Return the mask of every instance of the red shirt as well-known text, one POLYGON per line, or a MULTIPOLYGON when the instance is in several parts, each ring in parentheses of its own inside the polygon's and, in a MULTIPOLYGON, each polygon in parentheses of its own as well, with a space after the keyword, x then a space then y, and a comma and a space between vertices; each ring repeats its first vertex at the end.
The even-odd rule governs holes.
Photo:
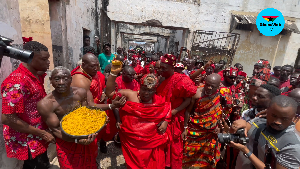
POLYGON ((283 89, 282 88, 290 86, 290 79, 288 79, 288 80, 282 83, 281 84, 279 87, 279 89, 283 89))
POLYGON ((117 85, 116 87, 116 91, 117 91, 121 89, 129 89, 135 91, 141 90, 140 89, 140 85, 134 78, 133 81, 130 83, 126 83, 122 80, 122 76, 118 76, 120 77, 117 77, 115 81, 117 85))
MULTIPOLYGON (((42 120, 41 116, 37 110, 37 102, 46 96, 43 81, 45 74, 38 79, 26 68, 21 63, 20 66, 7 77, 3 82, 1 86, 1 92, 3 97, 2 102, 2 114, 14 114, 22 120, 32 126, 40 129, 44 130, 48 128, 46 124, 42 120)), ((20 160, 28 160, 28 145, 33 158, 45 152, 47 148, 48 144, 41 138, 37 136, 31 134, 21 133, 13 129, 6 125, 3 125, 3 132, 7 154, 7 157, 12 158, 16 158, 20 160)))

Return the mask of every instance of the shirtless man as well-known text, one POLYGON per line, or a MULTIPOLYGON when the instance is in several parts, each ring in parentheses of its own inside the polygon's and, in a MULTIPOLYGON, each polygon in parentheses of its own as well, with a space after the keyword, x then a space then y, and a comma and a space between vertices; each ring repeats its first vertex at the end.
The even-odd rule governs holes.
MULTIPOLYGON (((119 100, 114 100, 113 99, 112 104, 103 104, 103 99, 105 84, 105 77, 99 70, 99 63, 98 58, 94 55, 90 53, 88 53, 83 56, 82 61, 82 65, 77 67, 71 72, 72 80, 71 86, 73 87, 77 87, 86 89, 87 93, 87 101, 89 106, 94 106, 103 110, 111 110, 120 107, 121 104, 124 105, 126 101, 126 97, 120 98, 116 98, 119 100)), ((107 149, 105 141, 101 140, 100 143, 100 151, 103 153, 107 153, 107 149)))
POLYGON ((145 74, 141 80, 141 87, 139 91, 135 91, 128 89, 123 89, 115 93, 116 79, 116 75, 120 72, 121 68, 116 68, 113 64, 112 73, 108 78, 107 83, 106 95, 111 98, 118 94, 126 97, 128 101, 119 111, 120 120, 116 125, 120 130, 119 134, 120 136, 123 154, 128 168, 152 168, 165 169, 165 155, 164 150, 168 141, 171 136, 170 129, 167 130, 168 122, 171 122, 171 106, 170 102, 166 102, 164 98, 155 94, 158 83, 157 77, 153 74, 145 74))
POLYGON ((90 135, 87 139, 75 139, 70 137, 66 135, 61 131, 60 122, 63 116, 75 108, 81 106, 87 106, 87 92, 84 88, 70 87, 72 79, 69 69, 60 66, 55 68, 52 72, 50 77, 50 81, 55 90, 40 101, 37 105, 37 109, 48 126, 56 138, 56 146, 57 154, 60 165, 61 168, 76 169, 85 168, 85 166, 91 166, 91 168, 97 169, 96 156, 97 158, 97 140, 96 138, 97 134, 90 135), (85 159, 78 162, 78 157, 85 159), (87 151, 91 154, 86 154, 87 151), (85 161, 91 161, 89 163, 85 161))

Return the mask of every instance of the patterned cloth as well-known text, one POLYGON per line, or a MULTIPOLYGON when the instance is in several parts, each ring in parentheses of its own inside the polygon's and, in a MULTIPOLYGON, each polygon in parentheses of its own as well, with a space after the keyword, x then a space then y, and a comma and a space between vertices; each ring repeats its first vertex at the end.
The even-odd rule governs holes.
POLYGON ((196 103, 196 108, 194 114, 190 118, 188 131, 187 140, 184 147, 183 168, 187 168, 191 167, 198 168, 216 168, 216 165, 220 158, 220 145, 217 141, 218 138, 214 131, 217 128, 218 122, 221 118, 222 114, 222 108, 220 102, 220 96, 217 92, 212 99, 207 96, 204 96, 198 99, 196 103))
MULTIPOLYGON (((20 64, 20 66, 7 77, 3 82, 1 86, 1 92, 3 97, 2 104, 2 114, 15 114, 19 118, 33 127, 38 128, 44 130, 48 128, 46 124, 43 122, 41 117, 37 110, 37 104, 42 98, 46 96, 43 84, 43 80, 46 75, 40 76, 38 80, 27 68, 20 64)), ((41 138, 37 136, 30 134, 22 133, 15 130, 4 124, 3 128, 3 132, 7 154, 7 157, 12 158, 16 158, 20 160, 28 160, 28 145, 30 150, 33 159, 37 156, 44 153, 46 151, 48 144, 41 138)))
MULTIPOLYGON (((157 94, 165 97, 167 102, 171 102, 171 106, 172 110, 180 106, 183 102, 185 98, 189 98, 196 94, 197 88, 192 80, 187 76, 183 74, 175 73, 172 76, 162 82, 157 88, 157 94)), ((170 126, 173 139, 168 146, 166 158, 166 166, 170 166, 174 169, 181 169, 182 167, 183 140, 182 139, 181 134, 183 131, 184 115, 185 109, 182 110, 176 114, 177 115, 172 116, 172 120, 170 126)))

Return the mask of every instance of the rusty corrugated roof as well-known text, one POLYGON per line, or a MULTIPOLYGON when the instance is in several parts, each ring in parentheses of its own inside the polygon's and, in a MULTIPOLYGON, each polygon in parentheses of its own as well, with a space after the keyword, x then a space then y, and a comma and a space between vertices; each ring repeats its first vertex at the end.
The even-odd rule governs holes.
MULTIPOLYGON (((236 22, 240 23, 241 24, 256 24, 256 20, 257 16, 249 15, 243 15, 233 14, 233 16, 236 22)), ((294 32, 295 33, 300 34, 300 32, 297 26, 294 22, 287 20, 285 20, 285 22, 284 29, 290 31, 294 32)))

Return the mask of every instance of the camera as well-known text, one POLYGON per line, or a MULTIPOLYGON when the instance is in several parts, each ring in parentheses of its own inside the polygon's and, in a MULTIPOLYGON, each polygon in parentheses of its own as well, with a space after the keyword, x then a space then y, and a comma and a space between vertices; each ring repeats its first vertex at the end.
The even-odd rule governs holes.
POLYGON ((220 142, 221 143, 230 143, 230 141, 232 141, 236 143, 239 143, 245 145, 249 142, 249 138, 247 137, 246 137, 245 133, 245 129, 243 128, 239 129, 238 129, 235 134, 227 134, 219 133, 218 135, 218 139, 220 142))
MULTIPOLYGON (((29 51, 12 47, 13 46, 10 46, 13 41, 13 40, 0 35, 0 41, 4 42, 6 46, 0 46, 0 48, 3 48, 3 55, 8 56, 8 57, 16 59, 26 63, 30 63, 33 58, 34 53, 31 51, 29 51)), ((1 67, 2 56, 0 56, 0 65, 1 67)))

